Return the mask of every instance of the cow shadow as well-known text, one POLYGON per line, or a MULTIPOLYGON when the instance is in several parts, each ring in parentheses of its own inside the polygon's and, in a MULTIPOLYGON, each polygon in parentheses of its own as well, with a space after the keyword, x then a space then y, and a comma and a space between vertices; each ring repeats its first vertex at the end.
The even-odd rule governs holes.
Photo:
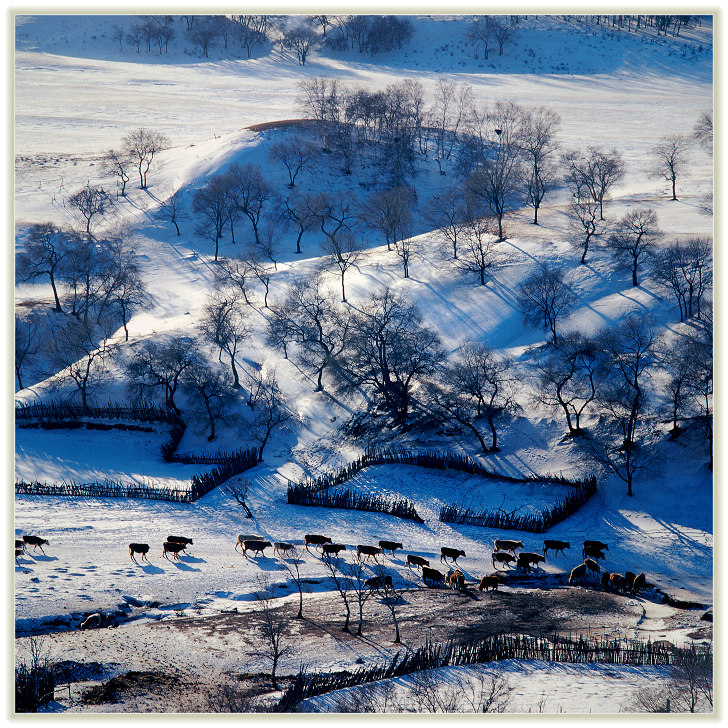
POLYGON ((171 563, 181 571, 201 571, 199 568, 195 568, 184 562, 180 561, 172 561, 171 563))
POLYGON ((164 569, 152 564, 138 564, 144 572, 148 574, 161 574, 165 573, 164 569))
POLYGON ((285 568, 280 565, 277 560, 270 557, 261 556, 259 557, 246 557, 248 562, 257 566, 262 570, 267 571, 278 571, 285 568))
POLYGON ((42 554, 37 554, 28 554, 28 556, 32 558, 37 562, 44 562, 59 561, 58 557, 53 556, 49 556, 42 554))
POLYGON ((184 558, 186 563, 207 563, 205 559, 197 557, 186 555, 185 556, 184 558))

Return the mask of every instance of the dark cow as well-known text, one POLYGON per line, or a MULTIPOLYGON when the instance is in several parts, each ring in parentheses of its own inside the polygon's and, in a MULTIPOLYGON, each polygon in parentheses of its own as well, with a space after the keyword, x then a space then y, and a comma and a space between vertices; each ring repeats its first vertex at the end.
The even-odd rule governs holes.
POLYGON ((146 555, 150 548, 149 544, 141 543, 130 543, 129 545, 130 559, 135 562, 134 553, 140 553, 143 560, 148 560, 146 555))
POLYGON ((383 540, 379 540, 378 544, 382 551, 391 551, 393 557, 395 549, 403 549, 402 543, 391 541, 383 540))
POLYGON ((613 587, 616 591, 627 592, 627 584, 626 580, 624 576, 618 573, 610 573, 609 578, 609 582, 611 587, 613 587))
POLYGON ((415 555, 408 554, 406 557, 406 565, 408 568, 412 565, 414 565, 418 568, 423 567, 429 567, 429 560, 419 556, 415 555))
POLYGON ((523 548, 523 543, 520 541, 500 539, 496 539, 494 542, 494 551, 509 551, 515 553, 516 548, 523 548))
POLYGON ((584 548, 595 548, 604 551, 608 551, 608 545, 600 541, 594 540, 586 540, 582 543, 584 548))
POLYGON ((242 547, 245 541, 260 541, 264 540, 264 537, 260 535, 250 534, 239 534, 235 547, 236 551, 240 547, 242 547))
POLYGON ((173 542, 164 542, 163 547, 163 557, 169 560, 168 553, 172 553, 175 560, 178 560, 178 554, 186 549, 186 544, 179 543, 173 542))
POLYGON ((592 572, 597 575, 600 573, 601 569, 599 565, 594 559, 586 558, 584 562, 586 568, 592 572))
POLYGON ((277 553, 282 556, 295 549, 294 544, 285 542, 274 542, 274 553, 277 553))
POLYGON ((15 551, 15 563, 19 565, 18 558, 22 555, 26 554, 25 553, 23 549, 16 548, 15 551))
POLYGON ((263 553, 264 549, 272 546, 271 541, 251 540, 247 540, 243 542, 243 548, 242 553, 247 557, 247 551, 250 550, 256 553, 263 553))
POLYGON ((606 592, 609 588, 610 576, 609 572, 605 570, 602 575, 601 579, 601 583, 606 592))
POLYGON ((478 589, 481 591, 486 590, 486 592, 489 588, 496 589, 501 582, 501 577, 496 574, 482 577, 479 584, 478 589))
POLYGON ((167 536, 167 542, 183 543, 187 545, 193 545, 193 539, 181 536, 167 536))
POLYGON ((380 588, 384 588, 385 593, 390 589, 393 589, 393 584, 391 575, 384 575, 370 578, 365 581, 365 585, 370 587, 370 592, 374 590, 380 591, 380 588))
POLYGON ((625 573, 625 579, 627 583, 628 589, 631 591, 636 574, 634 572, 628 571, 626 572, 625 573))
POLYGON ((646 577, 644 572, 640 572, 634 579, 631 588, 631 592, 634 596, 642 589, 646 588, 646 577))
POLYGON ((338 557, 339 551, 346 550, 346 546, 343 544, 322 544, 322 558, 333 555, 338 557))
POLYGON ((307 534, 304 538, 304 542, 306 550, 310 550, 308 548, 310 544, 317 546, 321 546, 326 543, 332 543, 332 539, 321 535, 311 534, 307 534))
POLYGON ((427 585, 428 580, 432 582, 432 586, 434 586, 438 583, 443 582, 446 576, 436 569, 423 566, 422 571, 423 582, 427 585))
POLYGON ((21 539, 15 539, 15 547, 16 549, 20 549, 25 550, 25 542, 21 539))
POLYGON ((49 541, 40 537, 29 535, 23 535, 22 538, 23 542, 27 545, 32 545, 35 549, 40 548, 42 553, 45 555, 43 548, 43 545, 48 545, 49 541))
POLYGON ((445 562, 449 558, 454 562, 452 563, 457 563, 457 559, 461 556, 465 556, 465 551, 458 549, 446 547, 441 547, 441 562, 445 562))
POLYGON ((605 557, 603 550, 596 547, 584 547, 582 551, 582 558, 592 558, 597 560, 602 559, 602 561, 605 557))
POLYGON ((494 552, 491 557, 493 568, 498 568, 495 563, 504 563, 508 566, 512 562, 516 561, 516 557, 512 554, 507 552, 494 552))
POLYGON ((582 563, 572 569, 570 573, 569 580, 569 584, 572 585, 577 581, 582 582, 586 575, 586 564, 582 563))
POLYGON ((526 573, 530 573, 532 565, 537 565, 541 562, 545 562, 545 559, 543 555, 532 552, 522 552, 518 554, 517 563, 517 571, 525 571, 526 573))
POLYGON ((362 556, 366 556, 368 558, 374 558, 375 563, 377 561, 376 556, 382 554, 382 549, 379 547, 364 545, 357 545, 357 558, 361 560, 362 556))
POLYGON ((544 540, 543 551, 544 556, 548 556, 548 550, 554 550, 557 555, 559 551, 564 555, 564 549, 570 549, 570 543, 568 542, 557 540, 544 540))

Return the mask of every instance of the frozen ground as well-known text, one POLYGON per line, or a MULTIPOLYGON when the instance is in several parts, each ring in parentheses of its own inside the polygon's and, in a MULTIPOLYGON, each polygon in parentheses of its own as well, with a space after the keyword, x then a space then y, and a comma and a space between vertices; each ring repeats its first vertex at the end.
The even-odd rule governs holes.
MULTIPOLYGON (((84 18, 80 31, 72 18, 46 16, 17 18, 15 85, 15 212, 18 246, 29 224, 43 221, 72 222, 61 200, 88 181, 112 184, 99 170, 101 155, 139 124, 165 131, 172 143, 150 175, 150 191, 131 188, 105 224, 132 226, 152 304, 131 319, 129 345, 161 333, 192 334, 212 280, 212 245, 195 235, 189 219, 180 238, 154 215, 160 200, 180 189, 187 203, 209 176, 235 162, 261 164, 282 189, 286 178, 266 161, 269 146, 287 132, 253 133, 244 126, 296 116, 297 81, 317 75, 333 76, 348 85, 383 87, 400 78, 418 78, 430 93, 439 72, 470 82, 480 103, 497 100, 549 106, 563 117, 559 139, 564 148, 592 143, 623 151, 628 172, 605 209, 615 219, 637 206, 652 206, 669 237, 712 233, 712 218, 699 214, 698 202, 712 187, 711 159, 697 147, 680 185, 680 201, 669 202, 666 184, 648 176, 650 146, 668 133, 689 133, 700 111, 712 108, 711 25, 707 22, 675 41, 591 28, 588 36, 555 19, 531 17, 516 48, 484 65, 461 47, 462 24, 450 19, 415 19, 416 34, 407 48, 374 59, 354 53, 313 55, 303 68, 265 47, 251 60, 233 59, 214 50, 209 61, 186 54, 174 43, 167 57, 118 51, 109 40, 115 17, 84 18)), ((155 617, 99 633, 58 632, 77 659, 114 661, 99 635, 138 633, 132 642, 142 663, 154 658, 156 643, 143 650, 151 625, 175 613, 210 617, 250 604, 261 573, 282 584, 287 574, 271 554, 247 561, 233 550, 239 532, 301 543, 304 533, 321 532, 351 546, 384 538, 402 541, 406 551, 438 558, 441 545, 459 545, 468 555, 461 563, 470 581, 490 572, 489 546, 500 531, 442 524, 436 518, 439 502, 481 503, 482 507, 541 502, 530 492, 404 468, 382 467, 362 472, 353 483, 366 490, 400 493, 414 500, 426 521, 422 526, 382 515, 287 506, 284 479, 313 474, 355 457, 361 445, 343 440, 339 429, 355 405, 328 393, 315 394, 311 379, 262 343, 267 314, 256 299, 252 338, 242 368, 249 373, 254 361, 275 365, 300 422, 269 445, 264 463, 250 472, 252 520, 243 519, 240 507, 218 489, 193 504, 93 499, 15 498, 15 531, 48 537, 47 553, 23 556, 15 571, 16 619, 21 633, 58 618, 75 627, 81 614, 131 603, 160 602, 160 608, 132 607, 130 615, 155 617), (178 563, 161 559, 161 542, 171 532, 192 536, 195 544, 178 563), (127 554, 130 540, 153 543, 149 565, 134 565, 127 554)), ((390 285, 419 304, 429 324, 439 328, 449 351, 474 338, 523 360, 526 347, 541 342, 542 333, 524 328, 513 304, 513 290, 538 258, 565 264, 580 305, 567 324, 588 334, 630 311, 648 308, 661 327, 677 329, 673 306, 647 277, 637 289, 602 250, 595 250, 585 267, 567 241, 563 189, 548 200, 536 229, 528 209, 511 215, 508 224, 513 263, 486 288, 448 269, 435 232, 420 229, 410 280, 402 280, 399 262, 374 235, 364 237, 365 255, 346 283, 355 304, 380 284, 390 285)), ((608 542, 607 569, 645 571, 649 581, 678 597, 713 605, 712 481, 699 440, 659 444, 661 469, 636 484, 633 499, 619 480, 601 477, 598 494, 583 509, 546 534, 573 543, 566 555, 546 561, 544 579, 558 579, 580 560, 578 545, 586 537, 608 542)), ((157 454, 165 433, 16 431, 16 477, 27 479, 149 478, 161 484, 187 479, 202 466, 163 465, 157 454)), ((551 472, 577 477, 582 469, 560 419, 533 403, 527 386, 518 397, 528 415, 506 423, 499 437, 502 451, 486 463, 506 475, 551 472)), ((633 598, 638 617, 624 627, 634 635, 683 641, 699 627, 700 610, 676 610, 633 598)), ((304 256, 294 256, 291 235, 281 237, 280 263, 271 283, 271 302, 281 301, 292 278, 323 263, 317 237, 303 236, 304 256)), ((586 668, 568 676, 590 694, 594 712, 604 709, 603 692, 642 680, 631 672, 620 681, 586 668)), ((246 444, 244 428, 223 427, 216 442, 208 446, 202 426, 191 422, 180 450, 229 449, 246 444)), ((357 184, 324 167, 301 176, 301 185, 357 190, 357 184)), ((331 586, 319 559, 305 554, 304 573, 316 598, 326 598, 331 586)), ((15 399, 64 395, 43 371, 15 399)), ((27 306, 50 300, 47 284, 17 285, 16 303, 27 306)), ((203 629, 196 646, 221 670, 229 663, 232 647, 217 650, 203 629)), ((477 456, 470 440, 432 435, 415 443, 423 447, 456 447, 477 456)), ((433 163, 420 163, 418 182, 423 200, 441 183, 433 163)), ((119 366, 98 396, 101 402, 125 397, 119 366)), ((349 665, 364 646, 348 643, 345 661, 334 642, 322 662, 349 665)), ((419 584, 400 556, 387 564, 402 586, 419 584)), ((532 668, 560 696, 557 671, 532 668)), ((544 537, 513 532, 529 549, 538 550, 544 537)), ((164 651, 183 653, 190 645, 168 640, 164 651)), ((524 709, 535 708, 541 692, 523 696, 524 709)), ((548 704, 551 709, 574 707, 559 697, 548 704)), ((224 238, 220 253, 229 254, 232 246, 224 238)))

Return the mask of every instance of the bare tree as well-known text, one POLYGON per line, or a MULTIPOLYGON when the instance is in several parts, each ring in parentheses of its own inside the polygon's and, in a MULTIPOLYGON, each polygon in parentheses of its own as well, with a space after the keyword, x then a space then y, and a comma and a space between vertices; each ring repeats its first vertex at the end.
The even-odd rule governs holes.
POLYGON ((586 198, 572 200, 566 213, 570 227, 570 242, 576 246, 581 247, 582 253, 580 264, 584 264, 593 237, 600 234, 603 228, 602 222, 599 217, 599 203, 586 198))
POLYGON ((551 343, 557 343, 557 323, 573 309, 575 302, 575 295, 566 284, 564 271, 559 268, 552 268, 546 263, 541 263, 537 270, 525 279, 518 288, 518 296, 520 309, 525 323, 551 332, 552 338, 551 343))
POLYGON ((688 162, 687 152, 689 143, 688 137, 677 135, 672 135, 662 139, 660 143, 654 146, 651 151, 655 160, 655 165, 652 171, 653 176, 666 179, 671 185, 673 201, 677 200, 676 191, 676 183, 678 176, 682 174, 688 162))
POLYGON ((139 24, 133 24, 130 29, 126 37, 127 42, 132 43, 136 45, 136 49, 138 54, 140 53, 140 48, 141 42, 143 38, 143 26, 139 24))
POLYGON ((340 571, 340 567, 339 560, 334 558, 323 558, 322 560, 330 575, 334 583, 335 588, 342 600, 345 608, 345 621, 341 631, 350 633, 351 607, 349 601, 349 591, 351 587, 351 582, 340 571))
POLYGON ((251 58, 252 50, 256 45, 261 45, 268 40, 268 28, 271 16, 265 15, 233 15, 231 19, 238 24, 237 33, 238 39, 242 47, 246 49, 248 58, 251 58))
POLYGON ((110 149, 103 158, 102 167, 105 172, 112 175, 118 179, 118 183, 121 187, 118 194, 125 198, 125 186, 130 178, 128 172, 132 161, 128 155, 121 151, 110 149))
POLYGON ((595 400, 598 380, 604 375, 604 359, 596 342, 576 332, 570 332, 561 337, 556 347, 542 360, 534 359, 533 364, 537 370, 539 383, 537 398, 547 406, 559 407, 564 411, 570 437, 582 435, 581 418, 587 407, 595 400))
POLYGON ((177 336, 143 342, 136 349, 127 367, 127 374, 129 378, 129 387, 133 394, 142 399, 158 388, 164 389, 166 406, 180 413, 174 402, 174 397, 183 373, 199 359, 198 349, 192 339, 177 336))
POLYGON ((318 218, 315 213, 315 206, 313 203, 313 197, 309 195, 303 196, 292 194, 288 198, 284 199, 280 211, 280 216, 289 228, 293 229, 297 235, 296 244, 296 254, 301 254, 301 240, 304 233, 312 231, 316 227, 318 218))
POLYGON ((317 34, 309 28, 301 26, 286 30, 281 39, 281 43, 283 47, 294 51, 298 60, 299 65, 305 65, 308 54, 318 46, 320 41, 317 34))
POLYGON ((428 224, 434 229, 439 229, 445 236, 447 240, 452 246, 454 259, 458 260, 458 243, 468 216, 468 205, 464 202, 462 190, 455 186, 451 186, 429 200, 423 207, 423 215, 428 224))
POLYGON ((108 195, 102 187, 91 187, 87 184, 86 186, 68 198, 68 203, 77 210, 86 222, 85 233, 90 236, 90 228, 92 219, 97 216, 103 215, 106 210, 106 206, 109 201, 108 195))
POLYGON ((253 424, 252 428, 254 438, 259 444, 258 462, 262 462, 264 449, 272 433, 294 418, 293 412, 286 405, 284 396, 279 387, 276 376, 275 371, 270 371, 260 378, 260 390, 257 395, 256 404, 260 406, 260 411, 253 424))
POLYGON ((705 111, 700 116, 696 122, 694 127, 693 136, 701 147, 712 156, 713 152, 713 116, 712 111, 705 111))
POLYGON ((253 276, 248 263, 242 256, 233 256, 228 258, 223 258, 215 272, 215 284, 218 289, 225 288, 230 288, 242 295, 245 305, 252 305, 247 295, 249 278, 253 276))
POLYGON ((250 164, 243 165, 242 167, 235 162, 227 171, 224 176, 224 182, 227 186, 227 194, 238 211, 248 217, 252 225, 256 243, 261 244, 259 228, 262 211, 272 195, 272 190, 258 166, 250 164))
POLYGON ((228 187, 225 180, 222 176, 218 175, 209 180, 206 186, 196 191, 193 197, 192 204, 193 211, 200 216, 196 232, 214 242, 215 246, 214 260, 218 261, 219 243, 222 236, 224 227, 229 218, 228 197, 228 187))
POLYGON ((284 165, 288 173, 289 179, 289 188, 295 187, 295 180, 299 173, 310 164, 315 155, 315 149, 308 141, 299 136, 278 143, 272 146, 269 153, 270 159, 284 165))
POLYGON ((414 190, 407 186, 403 185, 394 188, 376 191, 369 196, 362 206, 360 217, 364 224, 370 228, 379 232, 384 236, 388 249, 412 235, 414 212, 416 203, 414 190))
POLYGON ((245 255, 244 260, 249 276, 255 278, 260 282, 264 289, 263 300, 263 304, 264 308, 268 308, 268 296, 272 271, 270 265, 263 257, 264 251, 256 250, 251 250, 245 255))
POLYGON ((499 245, 500 240, 498 236, 499 229, 496 217, 483 215, 482 211, 475 209, 468 212, 467 218, 463 223, 461 230, 461 256, 455 261, 457 266, 464 270, 478 275, 480 285, 484 286, 492 273, 506 264, 508 258, 499 245))
POLYGON ((490 141, 488 154, 481 159, 479 164, 467 179, 467 193, 482 204, 498 221, 498 235, 500 240, 504 240, 503 225, 504 215, 520 203, 524 177, 523 157, 519 144, 520 120, 524 111, 516 104, 499 102, 478 121, 479 126, 486 128, 478 133, 490 141))
POLYGON ((499 55, 502 55, 505 44, 516 40, 517 32, 514 23, 502 17, 503 18, 495 18, 492 24, 492 33, 494 38, 498 45, 499 55))
POLYGON ((606 152, 590 145, 585 152, 578 150, 573 150, 564 154, 562 161, 566 169, 566 181, 574 197, 581 201, 585 197, 598 203, 600 210, 600 220, 604 220, 603 209, 604 202, 609 192, 624 176, 624 164, 622 156, 616 149, 610 152, 606 152))
POLYGON ((188 30, 187 37, 194 45, 198 46, 205 58, 209 58, 209 49, 214 43, 219 31, 215 23, 211 20, 198 21, 193 27, 188 30))
POLYGON ((299 609, 295 619, 303 619, 303 594, 305 581, 300 571, 300 566, 304 561, 295 546, 287 552, 287 557, 280 556, 280 562, 297 588, 299 596, 299 609))
POLYGON ((614 232, 608 237, 608 243, 615 258, 629 267, 632 273, 632 286, 638 286, 638 267, 645 258, 652 255, 657 240, 661 234, 658 225, 657 215, 653 209, 639 209, 634 210, 623 217, 615 226, 614 232))
MULTIPOLYGON (((403 593, 392 587, 379 602, 386 606, 390 613, 395 632, 394 644, 400 644, 401 642, 399 623, 397 615, 397 610, 404 602, 403 593)), ((375 571, 378 576, 383 576, 383 567, 375 567, 375 571), (382 568, 382 572, 378 572, 378 568, 382 568)))
POLYGON ((605 377, 601 382, 598 394, 599 402, 609 418, 609 422, 601 427, 601 436, 585 442, 588 452, 599 462, 627 484, 627 496, 633 496, 633 482, 636 474, 649 468, 652 463, 651 454, 646 444, 638 442, 638 432, 647 403, 648 396, 644 382, 655 363, 655 333, 653 323, 647 317, 632 315, 627 318, 616 328, 602 331, 597 338, 606 358, 605 377))
POLYGON ((494 17, 485 15, 474 17, 471 23, 466 30, 465 39, 467 43, 472 44, 475 48, 475 58, 478 58, 479 48, 482 44, 484 60, 488 60, 489 51, 494 40, 493 25, 494 17))
POLYGON ((52 334, 49 355, 51 362, 62 370, 60 373, 63 380, 72 382, 77 388, 84 411, 89 411, 88 399, 91 393, 100 386, 106 373, 106 362, 115 351, 108 330, 79 321, 74 318, 70 318, 52 324, 52 334))
POLYGON ((167 137, 160 131, 141 128, 125 135, 122 139, 124 146, 124 151, 129 155, 136 165, 140 176, 140 185, 142 189, 147 189, 147 174, 156 156, 169 145, 167 137))
POLYGON ((330 256, 340 271, 342 295, 342 301, 346 303, 345 280, 345 275, 348 270, 355 265, 361 256, 361 252, 356 245, 353 235, 357 218, 354 203, 351 197, 343 193, 319 193, 313 202, 316 217, 320 228, 325 237, 322 246, 323 251, 330 256))
POLYGON ((224 415, 226 411, 233 402, 235 397, 235 391, 230 380, 227 370, 221 371, 198 359, 186 368, 182 376, 182 387, 198 411, 206 417, 210 428, 210 434, 207 439, 211 442, 216 438, 216 424, 224 415))
POLYGON ((354 594, 358 609, 358 621, 356 635, 362 637, 363 616, 364 605, 372 595, 373 591, 366 582, 369 577, 369 574, 360 560, 353 561, 355 562, 344 564, 340 567, 343 574, 350 584, 351 589, 354 594))
POLYGON ((398 426, 406 431, 411 402, 411 391, 416 382, 433 373, 442 356, 440 339, 435 331, 423 325, 420 311, 399 295, 386 288, 373 294, 352 317, 351 333, 339 361, 351 386, 368 386, 378 395, 398 426))
POLYGON ((219 348, 220 358, 224 351, 229 358, 233 379, 233 388, 240 389, 239 375, 235 361, 240 345, 248 336, 249 324, 247 314, 242 310, 238 294, 234 291, 228 291, 222 292, 217 290, 208 297, 204 307, 200 323, 200 328, 205 338, 219 348))
POLYGON ((124 38, 125 34, 123 28, 118 25, 113 25, 112 40, 118 40, 120 47, 120 52, 123 52, 123 45, 122 45, 124 38))
POLYGON ((694 336, 690 354, 693 364, 689 385, 697 397, 700 418, 704 429, 709 457, 708 467, 713 471, 713 427, 712 423, 713 415, 713 325, 712 311, 705 317, 706 321, 700 330, 700 334, 694 336))
POLYGON ((48 276, 53 292, 56 312, 63 312, 57 290, 56 279, 61 273, 64 260, 68 253, 75 238, 74 233, 67 233, 50 222, 31 225, 25 244, 16 257, 16 274, 21 281, 34 281, 43 276, 48 276))
MULTIPOLYGON (((545 196, 555 187, 558 176, 553 157, 558 147, 555 136, 560 126, 560 116, 547 107, 542 106, 522 112, 520 123, 521 127, 518 134, 518 142, 525 160, 526 172, 524 176, 526 183, 526 200, 534 209, 534 224, 538 224, 538 211, 545 196)), ((498 27, 512 27, 501 22, 498 27)))
POLYGON ((321 137, 323 150, 329 150, 331 138, 340 121, 341 109, 341 100, 337 81, 322 77, 315 77, 298 82, 301 93, 297 100, 297 104, 300 110, 309 117, 317 121, 321 137))
POLYGON ((264 646, 262 652, 271 662, 271 682, 274 690, 278 690, 277 670, 280 660, 290 653, 292 649, 290 645, 285 645, 285 638, 286 620, 282 612, 273 606, 272 586, 264 580, 259 583, 259 587, 255 594, 255 599, 259 606, 261 615, 260 636, 264 646))
POLYGON ((42 319, 38 313, 34 312, 27 316, 16 316, 15 320, 14 359, 18 390, 24 389, 22 378, 23 367, 30 363, 40 351, 44 350, 46 344, 42 336, 42 319))
POLYGON ((435 86, 435 100, 428 113, 429 125, 434 128, 435 140, 435 155, 440 174, 445 175, 442 165, 443 160, 450 159, 460 131, 468 122, 472 113, 472 87, 465 83, 458 83, 439 77, 435 86))
POLYGON ((247 503, 248 492, 251 484, 250 480, 242 478, 239 478, 236 483, 230 483, 222 490, 232 496, 239 505, 244 509, 246 518, 252 518, 253 515, 247 503))
POLYGON ((317 378, 316 391, 323 391, 323 374, 326 368, 334 364, 344 348, 351 325, 351 316, 349 309, 339 310, 325 294, 321 274, 309 277, 301 277, 293 281, 286 299, 270 321, 273 330, 272 343, 276 342, 285 347, 287 343, 295 343, 305 366, 314 369, 317 378))
POLYGON ((452 360, 445 377, 452 392, 464 398, 459 401, 451 398, 450 410, 455 415, 452 404, 459 403, 464 425, 466 417, 472 424, 475 418, 485 417, 491 433, 491 445, 487 448, 480 434, 475 430, 484 453, 499 453, 496 424, 496 420, 505 413, 515 409, 513 363, 509 358, 498 356, 484 344, 469 343, 463 346, 452 360), (469 406, 475 408, 474 415, 465 408, 469 406))
POLYGON ((712 286, 713 279, 712 262, 712 241, 705 237, 692 237, 687 240, 674 242, 659 251, 655 256, 653 274, 658 283, 672 290, 678 304, 681 322, 686 318, 701 317, 703 310, 703 300, 712 286))
POLYGON ((175 228, 177 236, 181 236, 179 225, 180 220, 187 216, 183 204, 181 191, 177 190, 166 199, 160 203, 159 211, 162 218, 169 221, 175 228))

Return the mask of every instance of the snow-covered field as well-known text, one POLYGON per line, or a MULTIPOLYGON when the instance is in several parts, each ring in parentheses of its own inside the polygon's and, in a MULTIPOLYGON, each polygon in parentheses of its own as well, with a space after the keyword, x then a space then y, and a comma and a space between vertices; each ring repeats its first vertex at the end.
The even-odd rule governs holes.
MULTIPOLYGON (((100 402, 126 399, 122 366, 138 342, 164 334, 194 336, 203 303, 213 287, 213 245, 195 233, 193 218, 182 219, 182 236, 156 215, 160 202, 179 190, 187 211, 194 191, 233 163, 261 165, 274 187, 285 191, 286 171, 268 160, 270 146, 291 134, 285 129, 254 133, 244 127, 297 116, 298 81, 320 75, 373 90, 408 77, 421 81, 429 95, 439 74, 471 84, 479 106, 503 100, 550 107, 563 118, 558 139, 564 149, 594 144, 623 152, 627 173, 604 208, 611 220, 644 205, 654 209, 667 239, 712 234, 712 217, 700 213, 700 201, 712 188, 712 158, 693 145, 677 202, 670 201, 666 183, 649 175, 651 145, 670 133, 689 134, 700 112, 713 108, 712 21, 681 32, 681 39, 598 28, 545 16, 529 16, 514 48, 477 61, 462 42, 463 20, 448 16, 414 16, 415 36, 403 49, 372 58, 352 51, 313 53, 303 67, 268 44, 244 60, 216 45, 205 60, 174 40, 166 55, 140 53, 126 42, 122 53, 111 37, 113 25, 130 26, 132 16, 17 16, 15 58, 15 249, 22 247, 29 225, 50 220, 62 226, 78 223, 62 200, 88 182, 114 187, 100 169, 101 158, 128 130, 143 126, 163 131, 171 142, 150 172, 150 189, 141 191, 133 178, 99 229, 130 229, 151 300, 129 322, 130 339, 95 398, 100 402)), ((540 551, 544 536, 440 523, 439 505, 452 502, 477 508, 539 509, 564 494, 561 486, 520 486, 398 465, 366 469, 349 483, 363 491, 408 497, 426 522, 422 525, 379 514, 287 505, 286 479, 320 474, 354 458, 366 443, 347 440, 341 429, 360 403, 333 390, 315 393, 315 380, 264 342, 268 318, 261 291, 254 291, 250 336, 239 364, 244 386, 259 364, 274 369, 297 421, 268 444, 264 462, 242 476, 252 481, 249 499, 253 520, 219 487, 194 503, 16 496, 15 534, 38 533, 49 540, 45 555, 29 551, 14 569, 19 655, 32 631, 54 632, 58 650, 72 659, 115 663, 113 673, 155 664, 154 637, 168 620, 253 608, 261 574, 275 584, 282 601, 298 600, 287 571, 273 554, 246 559, 233 548, 240 532, 301 544, 306 533, 323 533, 348 547, 389 539, 438 563, 440 546, 457 546, 467 552, 460 565, 471 583, 491 572, 490 553, 494 537, 521 539, 527 550, 540 551), (122 607, 130 622, 107 632, 132 645, 117 662, 96 632, 67 632, 87 613, 122 607), (191 536, 195 543, 178 562, 161 558, 162 543, 170 533, 191 536), (149 564, 129 561, 129 541, 151 543, 149 564)), ((589 334, 631 312, 648 309, 663 329, 679 329, 673 301, 646 275, 638 288, 602 248, 595 248, 584 267, 567 237, 565 188, 548 197, 535 227, 529 208, 506 216, 511 263, 486 287, 450 267, 439 234, 418 221, 410 278, 402 278, 400 262, 372 232, 363 235, 361 260, 347 275, 347 295, 354 306, 385 284, 419 305, 427 324, 439 331, 448 354, 467 341, 481 341, 524 364, 528 347, 545 343, 544 333, 522 326, 513 291, 539 259, 565 266, 579 304, 563 326, 589 334)), ((680 610, 659 604, 649 596, 627 598, 631 617, 605 634, 686 642, 708 625, 698 619, 713 603, 713 482, 699 437, 667 441, 667 423, 657 443, 658 465, 627 497, 624 482, 602 475, 597 494, 581 510, 549 531, 546 537, 571 541, 571 550, 546 562, 543 575, 558 589, 581 558, 581 542, 588 537, 609 543, 605 569, 646 573, 648 581, 675 597, 700 603, 704 609, 680 610)), ((15 478, 30 481, 120 479, 174 486, 205 467, 164 463, 158 453, 167 430, 149 433, 15 429, 15 478)), ((614 712, 625 709, 634 689, 664 677, 658 669, 500 664, 519 691, 515 711, 614 712)), ((535 402, 529 383, 517 395, 523 412, 501 425, 498 453, 481 459, 503 475, 556 474, 579 478, 584 466, 559 414, 535 402)), ((268 301, 280 303, 294 278, 325 266, 318 235, 307 233, 297 256, 292 233, 282 233, 268 301)), ((263 662, 233 660, 234 647, 200 631, 190 657, 183 660, 191 671, 264 670, 263 662)), ((179 451, 228 450, 249 445, 244 404, 240 420, 222 424, 217 440, 208 444, 204 422, 190 421, 179 451)), ((342 189, 355 197, 377 178, 373 170, 346 178, 322 160, 296 180, 300 189, 342 189)), ((349 669, 372 650, 355 639, 335 637, 317 661, 331 669, 349 669)), ((41 364, 15 396, 18 403, 71 394, 41 364)), ((432 432, 405 435, 399 442, 428 449, 454 448, 478 458, 472 439, 432 432)), ((302 552, 309 599, 325 597, 333 588, 319 557, 302 552)), ((431 198, 443 181, 433 160, 419 160, 417 181, 420 200, 431 198)), ((17 283, 14 296, 18 307, 51 303, 47 283, 17 283)), ((400 587, 420 587, 421 579, 400 554, 384 563, 400 587)), ((186 640, 164 641, 166 656, 192 648, 186 640)), ((237 252, 226 234, 221 243, 221 256, 237 252)), ((58 709, 86 710, 76 702, 58 709)), ((527 588, 505 585, 505 593, 527 588)))

